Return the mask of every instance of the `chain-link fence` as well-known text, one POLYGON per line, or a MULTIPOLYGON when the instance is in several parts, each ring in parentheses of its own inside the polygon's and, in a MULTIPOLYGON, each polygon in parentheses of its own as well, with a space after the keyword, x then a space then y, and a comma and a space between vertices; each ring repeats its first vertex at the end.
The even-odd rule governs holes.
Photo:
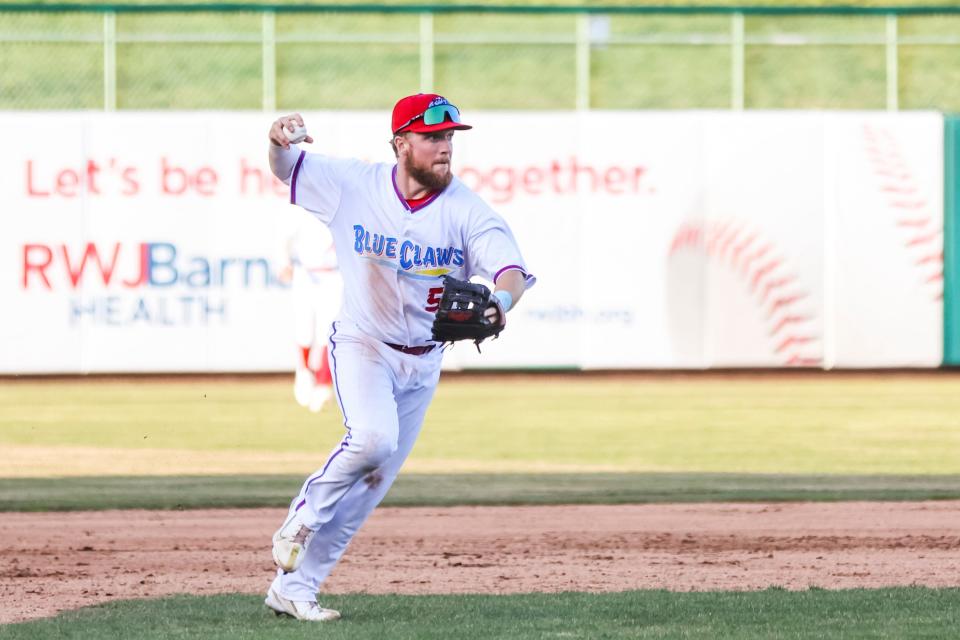
POLYGON ((456 8, 252 6, 241 11, 224 6, 85 6, 74 11, 0 5, 0 109, 252 109, 389 108, 398 95, 437 89, 476 109, 610 109, 741 108, 960 109, 960 9, 899 8, 895 9, 639 7, 603 10, 569 8, 456 8))

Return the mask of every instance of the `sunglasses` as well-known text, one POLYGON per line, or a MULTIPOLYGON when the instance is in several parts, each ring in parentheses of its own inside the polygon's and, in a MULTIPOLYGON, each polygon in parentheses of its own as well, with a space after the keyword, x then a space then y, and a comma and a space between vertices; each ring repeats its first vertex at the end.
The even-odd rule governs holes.
POLYGON ((398 132, 410 125, 418 119, 423 118, 424 124, 429 126, 443 123, 448 115, 451 121, 458 124, 461 123, 459 110, 453 104, 441 104, 429 108, 421 114, 413 117, 397 129, 398 132))

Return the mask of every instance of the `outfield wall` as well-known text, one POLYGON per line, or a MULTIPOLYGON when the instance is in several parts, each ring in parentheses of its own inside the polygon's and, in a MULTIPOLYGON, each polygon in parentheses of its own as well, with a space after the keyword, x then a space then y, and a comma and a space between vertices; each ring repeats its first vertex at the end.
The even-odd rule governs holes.
MULTIPOLYGON (((491 112, 469 114, 475 129, 456 136, 455 171, 508 219, 539 282, 512 314, 508 330, 479 356, 469 344, 448 351, 446 367, 704 368, 715 367, 936 367, 943 361, 944 117, 937 113, 817 112, 491 112)), ((269 176, 265 152, 269 115, 226 113, 18 114, 0 114, 0 132, 9 145, 0 162, 0 261, 0 373, 269 371, 293 368, 291 293, 279 280, 285 234, 304 214, 287 204, 287 189, 269 176)), ((320 112, 304 114, 319 151, 392 162, 384 113, 320 112)))

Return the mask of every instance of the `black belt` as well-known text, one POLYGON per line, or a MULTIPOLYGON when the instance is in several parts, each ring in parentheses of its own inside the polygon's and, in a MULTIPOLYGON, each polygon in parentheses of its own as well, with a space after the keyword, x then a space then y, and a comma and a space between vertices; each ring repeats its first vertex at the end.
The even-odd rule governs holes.
POLYGON ((434 349, 436 345, 428 345, 411 347, 388 343, 384 343, 388 346, 403 353, 419 356, 428 353, 434 349))

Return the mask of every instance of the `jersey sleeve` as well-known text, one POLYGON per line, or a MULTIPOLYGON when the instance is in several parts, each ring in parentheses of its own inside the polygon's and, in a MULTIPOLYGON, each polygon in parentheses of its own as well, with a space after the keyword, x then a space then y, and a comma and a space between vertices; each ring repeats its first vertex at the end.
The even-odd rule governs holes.
POLYGON ((357 160, 333 158, 319 154, 308 153, 303 151, 295 164, 290 181, 290 203, 303 207, 327 225, 332 221, 339 207, 345 183, 354 175, 360 172, 363 163, 357 160))
POLYGON ((525 275, 526 289, 534 285, 537 280, 528 270, 512 232, 501 216, 487 206, 475 210, 467 244, 467 255, 468 277, 476 275, 496 284, 498 278, 504 273, 511 270, 519 270, 525 275))

